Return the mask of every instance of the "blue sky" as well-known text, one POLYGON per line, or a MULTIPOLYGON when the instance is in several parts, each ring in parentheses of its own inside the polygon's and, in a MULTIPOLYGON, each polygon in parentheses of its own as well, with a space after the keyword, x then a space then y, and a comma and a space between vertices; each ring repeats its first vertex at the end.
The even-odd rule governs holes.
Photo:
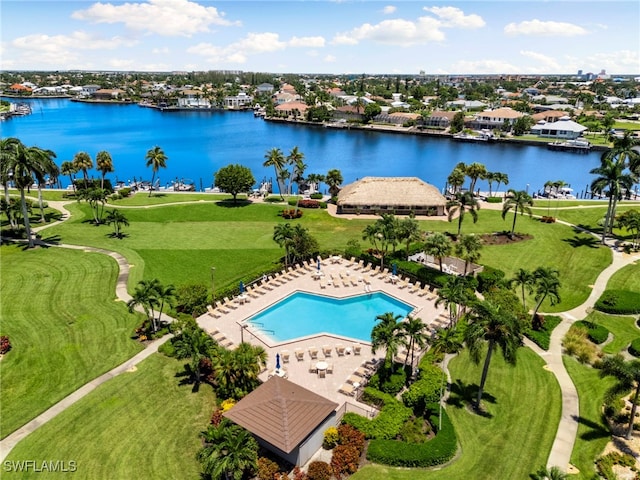
POLYGON ((611 74, 640 74, 640 1, 505 1, 429 2, 407 1, 222 1, 166 0, 91 2, 81 0, 53 1, 2 0, 0 4, 1 24, 0 68, 7 70, 129 70, 152 71, 224 69, 281 73, 349 73, 456 74, 524 73, 529 74, 573 74, 580 70, 597 73, 604 69, 611 74))

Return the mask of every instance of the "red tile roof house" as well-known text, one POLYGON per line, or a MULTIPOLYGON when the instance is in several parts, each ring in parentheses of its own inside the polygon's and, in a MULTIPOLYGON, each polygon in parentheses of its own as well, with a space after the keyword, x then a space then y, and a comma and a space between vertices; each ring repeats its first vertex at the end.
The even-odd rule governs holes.
POLYGON ((276 112, 283 113, 290 116, 299 117, 305 117, 306 112, 309 107, 305 103, 296 101, 293 101, 278 105, 274 108, 276 112))
POLYGON ((222 415, 251 432, 261 446, 269 450, 290 463, 299 466, 306 464, 309 460, 322 446, 326 429, 339 426, 343 410, 337 411, 338 404, 281 377, 273 376, 222 415))
POLYGON ((499 108, 494 110, 484 111, 477 114, 472 124, 472 128, 481 129, 500 129, 506 121, 512 126, 516 120, 525 115, 522 113, 509 108, 499 108))
POLYGON ((23 85, 19 84, 12 84, 8 89, 9 92, 17 94, 27 94, 32 92, 32 89, 23 85))

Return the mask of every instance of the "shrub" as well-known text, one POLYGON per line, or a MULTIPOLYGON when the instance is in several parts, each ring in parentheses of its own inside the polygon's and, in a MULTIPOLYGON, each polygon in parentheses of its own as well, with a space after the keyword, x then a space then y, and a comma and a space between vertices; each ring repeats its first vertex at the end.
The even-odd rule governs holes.
MULTIPOLYGON (((373 462, 394 466, 409 467, 425 467, 443 464, 452 459, 457 450, 457 441, 454 429, 445 410, 442 410, 442 426, 433 439, 423 443, 411 443, 389 440, 371 440, 367 453, 367 459, 373 462)), ((438 426, 438 415, 433 415, 430 420, 432 425, 438 426)))
POLYGON ((421 416, 425 411, 428 404, 439 401, 442 390, 442 386, 444 381, 443 371, 435 365, 427 365, 420 369, 420 378, 410 386, 408 390, 403 393, 402 400, 407 407, 412 408, 415 414, 421 416))
POLYGON ((609 330, 605 327, 592 322, 586 321, 579 321, 574 323, 575 328, 581 328, 586 329, 589 340, 598 345, 606 341, 609 335, 609 330))
POLYGON ((529 329, 525 332, 526 336, 544 350, 548 350, 550 345, 550 337, 553 331, 562 320, 559 316, 545 316, 540 329, 539 330, 529 329))
POLYGON ((556 222, 556 218, 551 216, 542 216, 541 215, 540 220, 542 223, 554 223, 556 222))
POLYGON ((486 266, 485 266, 483 271, 477 275, 478 285, 478 291, 482 293, 490 290, 497 287, 501 286, 504 282, 505 277, 505 273, 501 270, 486 266))
POLYGON ((277 463, 265 457, 261 457, 257 459, 258 471, 258 480, 273 480, 275 476, 279 473, 279 468, 277 463))
POLYGON ((370 387, 366 387, 364 397, 374 401, 370 402, 376 404, 383 404, 381 411, 375 418, 371 420, 351 412, 345 414, 343 418, 343 423, 348 424, 363 432, 366 438, 391 439, 397 436, 402 426, 412 415, 412 411, 392 396, 376 390, 370 387))
POLYGON ((588 338, 587 330, 578 326, 572 326, 563 339, 562 344, 567 355, 575 356, 581 363, 589 363, 593 364, 598 359, 601 354, 597 348, 588 338))
POLYGON ((628 352, 635 357, 640 357, 640 338, 636 338, 638 339, 633 340, 630 345, 628 349, 628 352))
POLYGON ((613 465, 620 465, 628 467, 632 467, 635 466, 635 461, 634 457, 626 453, 620 453, 614 451, 600 457, 596 461, 596 466, 599 473, 607 480, 614 480, 618 478, 613 470, 613 465))
POLYGON ((342 424, 337 428, 338 438, 338 443, 341 445, 350 445, 355 447, 358 451, 358 455, 360 455, 364 449, 365 441, 365 437, 364 433, 350 425, 346 424, 342 424))
POLYGON ((175 348, 173 342, 169 341, 164 343, 158 348, 159 352, 169 357, 175 357, 175 348))
POLYGON ((297 205, 301 208, 309 208, 316 209, 320 208, 320 202, 316 200, 300 200, 297 205))
POLYGON ((277 203, 282 201, 282 199, 280 197, 276 196, 270 196, 266 198, 265 197, 264 202, 271 203, 277 203))
POLYGON ((286 219, 294 219, 302 217, 303 213, 302 210, 298 209, 299 210, 293 209, 288 210, 286 209, 281 212, 281 216, 286 219))
POLYGON ((319 192, 318 192, 310 195, 310 198, 316 200, 321 200, 323 198, 323 194, 319 192))
POLYGON ((131 188, 129 187, 124 187, 120 189, 119 189, 117 193, 119 194, 121 198, 125 198, 129 196, 131 193, 131 188))
POLYGON ((3 355, 10 351, 12 347, 11 344, 9 337, 5 335, 1 335, 3 336, 0 336, 0 355, 3 355))
POLYGON ((309 480, 329 480, 332 475, 332 471, 331 467, 328 463, 321 461, 315 461, 310 463, 309 468, 308 466, 307 476, 309 480))
POLYGON ((109 197, 111 201, 115 201, 120 199, 123 197, 118 193, 114 193, 109 197))
POLYGON ((596 303, 595 308, 606 313, 615 314, 629 314, 640 313, 640 293, 623 290, 614 290, 606 289, 596 303))
POLYGON ((334 448, 331 460, 331 466, 334 474, 337 479, 341 479, 343 474, 350 475, 354 473, 358 470, 360 455, 360 453, 356 447, 352 445, 339 445, 334 448))
POLYGON ((202 284, 189 284, 178 287, 176 293, 176 311, 179 313, 183 313, 197 317, 203 314, 207 311, 207 306, 209 298, 209 292, 208 287, 202 284))
POLYGON ((390 374, 384 371, 384 366, 379 371, 379 372, 372 376, 369 382, 369 385, 385 393, 392 395, 396 395, 404 386, 406 382, 406 373, 403 369, 396 367, 396 370, 390 374))
POLYGON ((502 197, 487 197, 486 200, 487 203, 502 203, 503 200, 502 197))
POLYGON ((338 435, 338 429, 335 427, 330 427, 324 432, 323 447, 326 449, 331 449, 338 445, 339 438, 338 435))

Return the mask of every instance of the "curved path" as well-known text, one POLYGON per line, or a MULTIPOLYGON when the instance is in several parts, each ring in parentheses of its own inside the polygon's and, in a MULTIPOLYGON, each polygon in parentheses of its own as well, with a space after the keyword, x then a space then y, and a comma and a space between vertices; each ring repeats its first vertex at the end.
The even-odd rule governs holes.
MULTIPOLYGON (((112 378, 130 370, 157 351, 160 346, 170 339, 172 335, 167 335, 152 342, 143 350, 122 364, 92 380, 57 403, 0 441, 0 462, 4 461, 16 444, 28 435, 52 419, 102 384, 112 378)), ((123 302, 128 302, 131 298, 127 290, 127 283, 129 275, 129 265, 125 257, 118 253, 98 248, 64 244, 58 245, 45 244, 50 247, 66 248, 104 254, 114 258, 118 264, 119 272, 116 284, 116 297, 123 302)), ((33 228, 34 233, 58 224, 70 218, 70 214, 64 206, 70 202, 63 202, 49 201, 48 205, 63 212, 62 219, 47 225, 33 228)), ((170 321, 170 317, 164 316, 170 321)))

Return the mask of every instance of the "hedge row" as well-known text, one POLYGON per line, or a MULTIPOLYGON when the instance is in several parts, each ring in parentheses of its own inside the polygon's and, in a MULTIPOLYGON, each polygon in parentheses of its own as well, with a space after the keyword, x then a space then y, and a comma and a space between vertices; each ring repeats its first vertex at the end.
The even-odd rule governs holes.
POLYGON ((640 293, 623 290, 616 290, 606 289, 596 303, 595 308, 603 312, 613 314, 631 314, 640 313, 640 293))
POLYGON ((351 412, 345 413, 343 418, 343 422, 354 427, 364 433, 367 438, 384 439, 391 439, 396 437, 404 424, 412 415, 412 410, 391 396, 367 387, 365 390, 365 395, 376 397, 379 400, 385 402, 379 414, 374 419, 370 420, 364 417, 351 412))
POLYGON ((609 330, 605 327, 595 323, 587 321, 582 320, 574 323, 576 327, 585 329, 590 340, 597 345, 601 344, 606 341, 609 335, 609 330))
POLYGON ((640 357, 640 338, 636 338, 638 339, 633 340, 629 347, 628 348, 628 352, 635 357, 640 357))
MULTIPOLYGON (((375 439, 370 441, 367 453, 367 459, 373 462, 393 466, 413 468, 440 465, 452 459, 457 450, 457 441, 454 428, 445 410, 442 410, 442 426, 433 439, 423 443, 416 444, 390 440, 375 439)), ((435 414, 429 419, 434 427, 438 426, 439 415, 435 414)))
POLYGON ((543 328, 539 330, 528 329, 525 333, 526 336, 544 350, 548 350, 550 345, 550 337, 553 331, 562 320, 559 316, 545 316, 543 328))

